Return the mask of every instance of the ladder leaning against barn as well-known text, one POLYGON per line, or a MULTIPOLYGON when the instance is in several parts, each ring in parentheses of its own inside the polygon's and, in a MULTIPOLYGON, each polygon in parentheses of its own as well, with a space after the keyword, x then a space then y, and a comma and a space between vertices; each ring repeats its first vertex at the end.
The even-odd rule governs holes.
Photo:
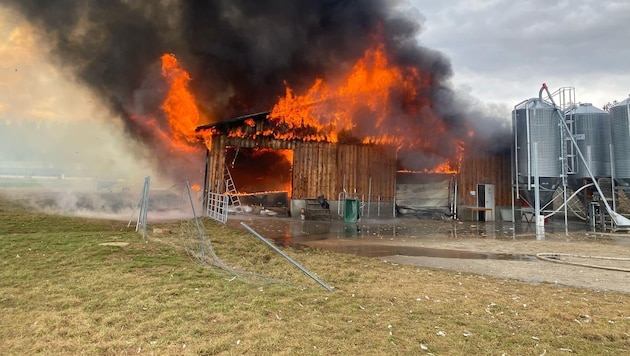
POLYGON ((228 195, 230 204, 231 204, 235 212, 242 213, 243 211, 239 197, 232 177, 229 168, 227 164, 225 166, 225 175, 224 173, 225 187, 226 195, 228 195))

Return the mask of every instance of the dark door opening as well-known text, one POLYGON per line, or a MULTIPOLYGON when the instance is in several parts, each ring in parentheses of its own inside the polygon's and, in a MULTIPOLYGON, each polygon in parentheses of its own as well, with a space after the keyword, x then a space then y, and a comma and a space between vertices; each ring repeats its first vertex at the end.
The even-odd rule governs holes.
POLYGON ((286 205, 291 194, 292 176, 293 150, 232 147, 226 147, 226 162, 232 176, 236 189, 241 197, 243 204, 247 204, 267 206, 286 205))

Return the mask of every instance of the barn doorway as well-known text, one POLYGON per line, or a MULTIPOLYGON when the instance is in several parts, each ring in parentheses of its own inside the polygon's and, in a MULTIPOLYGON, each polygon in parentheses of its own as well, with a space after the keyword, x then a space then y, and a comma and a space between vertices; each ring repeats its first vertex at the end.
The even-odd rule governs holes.
POLYGON ((232 176, 236 189, 239 193, 242 204, 269 207, 288 206, 288 200, 291 196, 292 178, 293 150, 284 149, 249 148, 227 146, 226 151, 226 164, 232 176))

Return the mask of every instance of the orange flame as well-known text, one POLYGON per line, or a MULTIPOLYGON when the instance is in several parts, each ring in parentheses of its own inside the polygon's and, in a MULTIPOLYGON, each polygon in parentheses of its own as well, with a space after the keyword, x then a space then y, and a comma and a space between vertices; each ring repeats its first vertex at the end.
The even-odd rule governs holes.
MULTIPOLYGON (((259 149, 254 152, 254 157, 261 155, 267 152, 272 152, 277 155, 281 158, 288 162, 289 165, 292 166, 293 162, 294 151, 289 149, 259 149)), ((286 191, 290 198, 291 194, 291 181, 287 181, 284 186, 284 188, 280 191, 286 191)))
POLYGON ((436 167, 429 171, 429 173, 443 173, 454 174, 458 173, 460 168, 464 153, 464 142, 460 140, 457 143, 457 152, 455 157, 450 159, 447 161, 440 164, 436 167))
MULTIPOLYGON (((340 133, 356 131, 360 125, 363 130, 366 125, 377 129, 373 132, 366 132, 362 135, 364 143, 400 143, 398 138, 393 135, 387 136, 379 133, 378 129, 382 127, 390 113, 389 109, 385 103, 389 100, 392 90, 405 91, 409 88, 414 88, 409 84, 417 80, 418 71, 404 71, 397 67, 390 65, 386 56, 384 46, 380 44, 373 48, 368 49, 353 67, 351 72, 337 85, 328 84, 322 79, 317 79, 311 88, 303 95, 299 96, 294 94, 292 89, 287 87, 285 97, 280 99, 271 112, 269 118, 287 126, 292 133, 296 128, 310 127, 317 129, 317 133, 303 138, 307 140, 338 142, 340 133), (361 117, 360 112, 369 110, 370 122, 365 118, 361 117)), ((276 138, 285 139, 292 137, 279 137, 276 133, 276 138)))
POLYGON ((201 186, 197 185, 198 184, 193 184, 190 188, 195 191, 201 191, 201 186))
POLYGON ((173 149, 188 152, 198 151, 196 143, 198 142, 197 136, 194 130, 198 126, 200 115, 194 97, 188 89, 187 85, 191 79, 189 74, 181 66, 173 54, 165 54, 161 57, 162 63, 162 75, 170 86, 167 96, 162 105, 162 108, 166 115, 169 127, 170 136, 168 140, 173 149))
POLYGON ((418 93, 432 85, 430 75, 422 74, 416 67, 396 66, 388 59, 384 44, 376 44, 368 49, 347 74, 334 82, 317 79, 304 95, 296 95, 292 89, 287 86, 285 96, 279 99, 269 115, 269 119, 275 121, 278 126, 287 128, 280 133, 275 131, 262 133, 278 139, 299 139, 307 141, 318 141, 337 142, 344 141, 368 144, 388 144, 398 148, 417 149, 432 153, 443 139, 453 140, 452 145, 458 147, 457 154, 434 169, 441 171, 456 171, 463 148, 458 141, 448 137, 444 121, 435 115, 431 109, 430 97, 418 93))

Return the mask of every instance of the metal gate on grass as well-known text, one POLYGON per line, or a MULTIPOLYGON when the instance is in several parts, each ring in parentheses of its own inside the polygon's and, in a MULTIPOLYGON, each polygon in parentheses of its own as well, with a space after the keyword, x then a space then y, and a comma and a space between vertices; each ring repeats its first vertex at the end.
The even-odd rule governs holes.
POLYGON ((228 195, 209 192, 208 194, 206 215, 211 218, 215 220, 224 224, 227 222, 228 212, 228 203, 229 199, 228 195))

